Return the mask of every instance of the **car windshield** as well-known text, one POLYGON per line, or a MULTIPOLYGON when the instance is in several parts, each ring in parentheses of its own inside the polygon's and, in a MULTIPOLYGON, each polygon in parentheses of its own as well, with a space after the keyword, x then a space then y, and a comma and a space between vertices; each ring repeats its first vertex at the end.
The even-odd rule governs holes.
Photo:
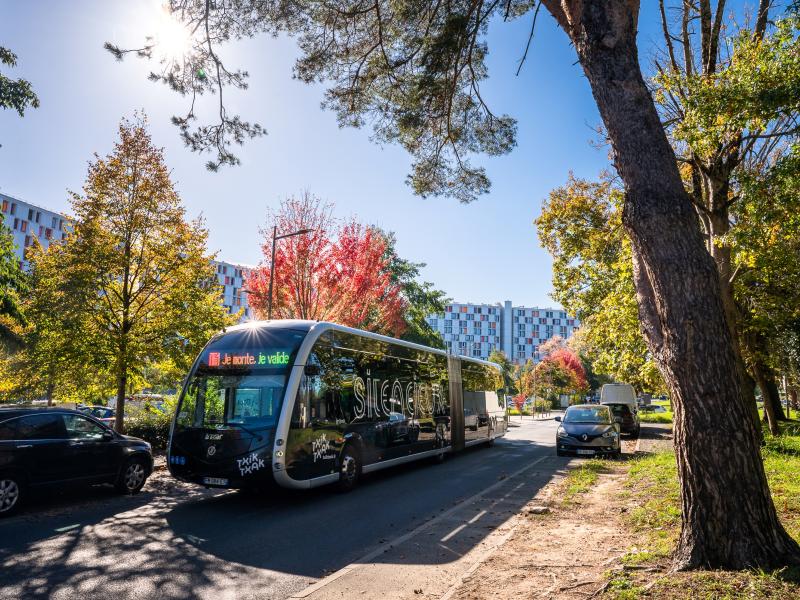
POLYGON ((604 406, 596 407, 571 407, 567 409, 563 421, 570 423, 586 423, 607 424, 611 422, 609 410, 604 406))
POLYGON ((212 342, 201 354, 178 405, 175 427, 214 429, 233 427, 252 429, 272 427, 276 424, 284 396, 289 373, 297 350, 306 333, 292 330, 248 329, 228 333, 212 342))

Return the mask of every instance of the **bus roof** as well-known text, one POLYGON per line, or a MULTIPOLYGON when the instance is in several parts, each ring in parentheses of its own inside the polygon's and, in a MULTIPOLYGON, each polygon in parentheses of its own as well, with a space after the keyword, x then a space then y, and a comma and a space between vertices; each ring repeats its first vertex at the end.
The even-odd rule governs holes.
MULTIPOLYGON (((288 329, 305 332, 317 338, 327 331, 339 331, 353 334, 407 347, 429 352, 445 356, 450 356, 447 351, 379 334, 326 321, 302 320, 274 320, 260 320, 250 321, 227 328, 217 335, 224 335, 225 333, 250 329, 272 328, 270 329, 288 329)), ((485 360, 459 355, 453 355, 462 361, 476 363, 501 369, 498 364, 485 360)))

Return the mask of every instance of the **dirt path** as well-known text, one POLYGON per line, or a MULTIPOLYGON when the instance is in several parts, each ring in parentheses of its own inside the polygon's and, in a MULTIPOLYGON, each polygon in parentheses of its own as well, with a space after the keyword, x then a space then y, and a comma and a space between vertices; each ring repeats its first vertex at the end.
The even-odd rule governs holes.
POLYGON ((469 600, 527 598, 585 599, 602 589, 605 584, 604 572, 615 566, 632 543, 632 538, 625 533, 620 521, 620 512, 625 509, 619 499, 619 491, 624 475, 618 466, 610 472, 599 474, 597 484, 587 493, 567 505, 561 501, 564 483, 556 483, 546 488, 528 508, 514 534, 498 551, 465 580, 452 597, 469 600), (533 514, 529 511, 534 504, 549 506, 549 514, 533 514))
MULTIPOLYGON (((563 501, 568 481, 556 481, 547 486, 522 512, 522 518, 511 538, 464 581, 451 597, 466 600, 533 598, 584 599, 601 595, 608 580, 605 573, 622 567, 620 559, 637 541, 627 529, 621 518, 630 507, 624 493, 625 468, 623 463, 609 462, 606 472, 599 473, 597 481, 585 494, 580 494, 567 503, 563 501), (547 506, 548 514, 534 514, 531 509, 535 506, 547 506)), ((652 452, 672 447, 672 434, 670 425, 644 424, 638 446, 640 452, 652 452)), ((623 445, 624 452, 631 456, 637 446, 637 440, 626 440, 623 445)), ((575 461, 573 467, 582 463, 575 461)))

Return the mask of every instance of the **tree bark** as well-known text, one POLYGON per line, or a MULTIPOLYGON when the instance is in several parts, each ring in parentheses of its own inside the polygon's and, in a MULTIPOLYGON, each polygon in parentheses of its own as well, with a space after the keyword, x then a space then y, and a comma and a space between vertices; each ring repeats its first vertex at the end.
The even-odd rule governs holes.
POLYGON ((765 384, 766 390, 762 390, 765 406, 769 403, 777 421, 786 421, 787 419, 781 403, 779 390, 774 373, 771 369, 766 368, 765 373, 765 384))
POLYGON ((776 414, 774 404, 770 401, 768 389, 769 387, 766 373, 761 364, 757 362, 753 366, 753 371, 756 383, 760 389, 764 408, 764 418, 772 435, 779 435, 779 431, 778 418, 776 414))
POLYGON ((639 67, 636 38, 639 3, 633 0, 544 0, 545 5, 567 32, 575 46, 612 144, 617 169, 625 185, 623 223, 632 242, 635 284, 643 333, 670 390, 675 414, 675 446, 681 490, 682 530, 675 556, 675 568, 718 568, 773 567, 800 563, 800 548, 782 528, 772 502, 759 450, 757 430, 747 407, 737 369, 732 337, 725 316, 717 267, 703 244, 696 215, 678 171, 676 158, 669 144, 639 67))
POLYGON ((789 403, 795 411, 800 410, 800 402, 798 399, 798 391, 796 387, 789 387, 788 392, 789 403))

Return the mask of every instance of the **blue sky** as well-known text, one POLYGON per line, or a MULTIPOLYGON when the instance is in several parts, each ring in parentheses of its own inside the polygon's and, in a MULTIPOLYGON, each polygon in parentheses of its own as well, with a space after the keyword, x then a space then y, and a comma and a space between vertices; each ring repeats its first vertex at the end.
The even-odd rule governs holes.
MULTIPOLYGON (((480 158, 494 183, 490 194, 467 206, 450 199, 415 197, 405 182, 411 160, 399 146, 378 147, 369 141, 369 130, 338 129, 334 115, 319 108, 324 87, 305 85, 291 78, 295 49, 292 39, 263 37, 226 47, 222 58, 250 72, 250 90, 229 95, 228 109, 263 125, 269 134, 240 148, 241 166, 210 173, 204 168, 205 158, 185 150, 168 118, 186 109, 183 101, 162 86, 147 81, 148 63, 131 57, 119 64, 101 46, 108 40, 132 48, 151 32, 158 5, 153 0, 125 1, 23 2, 0 0, 0 44, 19 54, 18 67, 3 73, 31 80, 42 106, 21 119, 9 110, 0 114, 0 191, 57 210, 68 210, 68 190, 80 191, 92 153, 106 154, 112 147, 120 119, 142 108, 148 114, 155 143, 163 147, 177 186, 190 215, 204 214, 210 230, 210 247, 222 259, 254 264, 261 260, 259 232, 268 206, 275 206, 281 198, 305 189, 335 204, 337 216, 353 216, 395 232, 401 257, 428 264, 422 274, 457 301, 496 302, 508 299, 522 305, 551 305, 551 259, 539 245, 533 222, 549 190, 565 181, 569 171, 590 178, 608 166, 607 151, 589 146, 600 119, 572 48, 546 12, 542 11, 527 62, 519 78, 514 75, 530 28, 530 15, 511 23, 495 23, 489 32, 489 78, 482 91, 495 112, 513 114, 519 121, 518 147, 509 155, 492 159, 480 158)), ((646 59, 659 30, 655 2, 645 1, 640 28, 641 55, 646 59)))

